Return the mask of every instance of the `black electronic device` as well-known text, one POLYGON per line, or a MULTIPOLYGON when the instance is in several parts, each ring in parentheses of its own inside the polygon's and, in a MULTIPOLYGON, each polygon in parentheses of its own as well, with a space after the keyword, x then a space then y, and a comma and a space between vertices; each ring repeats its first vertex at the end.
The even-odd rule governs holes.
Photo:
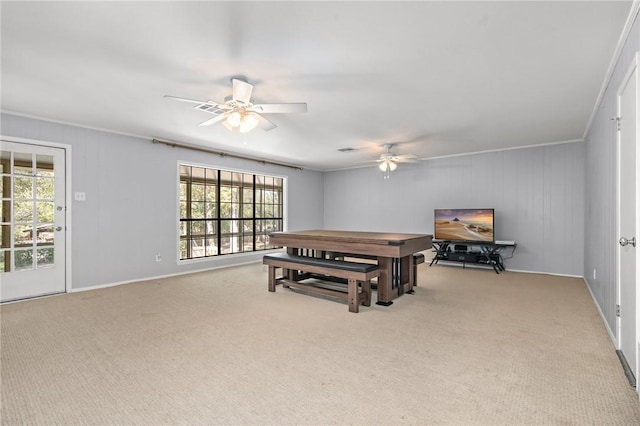
POLYGON ((449 254, 447 260, 459 262, 473 263, 477 263, 478 261, 478 255, 473 253, 469 253, 465 251, 466 252, 454 252, 449 254))

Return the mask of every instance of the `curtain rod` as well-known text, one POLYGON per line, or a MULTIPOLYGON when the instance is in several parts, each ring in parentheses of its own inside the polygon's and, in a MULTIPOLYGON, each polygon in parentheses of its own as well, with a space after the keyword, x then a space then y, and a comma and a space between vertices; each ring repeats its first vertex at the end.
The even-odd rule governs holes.
POLYGON ((237 154, 230 153, 203 148, 191 145, 188 145, 155 139, 152 139, 152 143, 156 144, 160 144, 170 146, 174 148, 181 148, 193 150, 218 155, 222 157, 227 157, 257 162, 266 165, 266 164, 279 166, 286 167, 299 170, 303 170, 303 167, 300 166, 260 159, 244 156, 237 154))

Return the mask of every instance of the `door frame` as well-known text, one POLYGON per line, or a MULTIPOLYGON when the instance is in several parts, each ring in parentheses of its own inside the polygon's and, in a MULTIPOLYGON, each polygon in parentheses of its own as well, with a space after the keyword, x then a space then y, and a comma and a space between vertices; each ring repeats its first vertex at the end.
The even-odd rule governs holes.
MULTIPOLYGON (((635 182, 635 219, 636 239, 640 234, 640 119, 640 79, 639 52, 636 52, 623 79, 619 85, 616 94, 616 120, 619 120, 621 105, 621 95, 629 80, 635 73, 636 83, 636 117, 635 182)), ((617 241, 621 236, 620 216, 621 210, 621 160, 622 148, 621 131, 616 131, 616 222, 615 247, 616 303, 619 307, 621 303, 621 247, 617 241)), ((637 373, 640 377, 640 364, 639 360, 640 354, 640 328, 639 324, 640 314, 640 268, 640 246, 635 249, 635 259, 636 269, 635 280, 636 334, 635 338, 636 360, 626 360, 635 363, 637 373)), ((621 330, 622 322, 620 316, 616 316, 616 349, 621 351, 621 330)), ((636 392, 640 393, 640 389, 636 388, 636 392)))
MULTIPOLYGON (((71 252, 72 240, 71 235, 72 231, 71 220, 72 213, 71 174, 72 149, 71 145, 59 143, 23 138, 0 135, 0 141, 22 144, 27 144, 51 148, 64 149, 65 173, 65 205, 66 209, 65 220, 65 230, 66 234, 64 252, 65 250, 65 293, 69 293, 73 291, 72 282, 72 265, 71 252)), ((22 300, 16 300, 8 303, 20 302, 22 300)))

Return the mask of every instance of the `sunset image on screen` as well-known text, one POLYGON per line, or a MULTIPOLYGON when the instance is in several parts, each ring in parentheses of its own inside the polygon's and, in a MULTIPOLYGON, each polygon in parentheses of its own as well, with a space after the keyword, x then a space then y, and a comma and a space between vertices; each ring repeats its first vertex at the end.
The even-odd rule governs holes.
POLYGON ((493 209, 457 209, 449 210, 439 209, 434 211, 435 225, 435 233, 434 237, 441 240, 462 241, 484 241, 493 242, 494 238, 493 225, 494 221, 493 217, 494 213, 493 209))

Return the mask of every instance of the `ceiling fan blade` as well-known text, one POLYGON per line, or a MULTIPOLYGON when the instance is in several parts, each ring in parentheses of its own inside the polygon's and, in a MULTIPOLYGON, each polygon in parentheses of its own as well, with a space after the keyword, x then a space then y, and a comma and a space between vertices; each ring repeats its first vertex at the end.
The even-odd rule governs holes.
POLYGON ((260 129, 261 128, 265 131, 269 131, 274 129, 278 126, 274 124, 274 123, 267 119, 263 117, 259 114, 255 114, 255 115, 258 119, 260 129))
POLYGON ((276 103, 274 104, 257 104, 250 108, 251 111, 262 113, 307 113, 307 103, 276 103))
POLYGON ((190 99, 166 95, 163 97, 185 102, 198 104, 193 108, 203 111, 211 113, 216 115, 232 110, 232 107, 226 105, 222 105, 212 101, 206 101, 194 100, 190 99))
POLYGON ((404 154, 402 155, 395 155, 392 157, 394 161, 398 161, 413 160, 417 159, 417 156, 413 154, 404 154))
POLYGON ((253 87, 254 86, 247 82, 233 77, 232 82, 233 87, 232 90, 232 96, 233 100, 239 103, 246 104, 250 103, 253 87))
POLYGON ((216 116, 212 118, 201 123, 200 122, 200 126, 208 126, 214 124, 223 120, 229 115, 229 111, 224 113, 216 116))
POLYGON ((184 102, 199 104, 203 104, 207 102, 205 101, 195 100, 191 99, 173 96, 167 95, 165 95, 162 97, 184 102))

